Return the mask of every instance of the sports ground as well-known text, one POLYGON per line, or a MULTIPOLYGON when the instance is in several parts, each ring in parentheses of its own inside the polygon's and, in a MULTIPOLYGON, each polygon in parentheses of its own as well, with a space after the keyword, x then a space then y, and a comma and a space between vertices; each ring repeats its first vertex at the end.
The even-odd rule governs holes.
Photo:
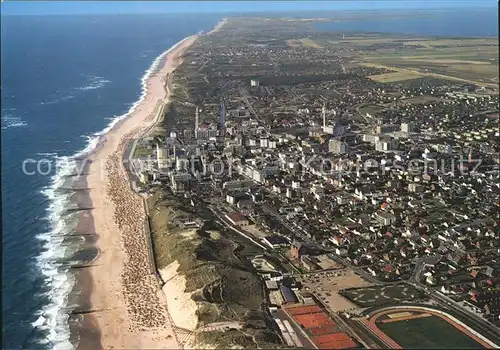
POLYGON ((409 306, 383 308, 373 313, 367 319, 359 320, 374 336, 380 340, 390 348, 492 348, 496 345, 460 321, 449 315, 441 311, 425 307, 409 306))

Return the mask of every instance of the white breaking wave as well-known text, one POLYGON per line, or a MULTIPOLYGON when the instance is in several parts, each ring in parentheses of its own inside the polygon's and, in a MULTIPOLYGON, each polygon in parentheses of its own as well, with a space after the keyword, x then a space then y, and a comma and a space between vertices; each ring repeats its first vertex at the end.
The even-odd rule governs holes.
POLYGON ((43 102, 40 102, 40 105, 51 105, 55 104, 72 99, 76 96, 72 95, 68 95, 66 96, 65 96, 51 100, 43 102))
POLYGON ((32 323, 32 326, 35 327, 41 326, 45 323, 46 319, 42 316, 40 316, 36 321, 32 323))
POLYGON ((106 84, 111 83, 111 81, 98 76, 88 76, 86 77, 88 81, 85 85, 81 87, 77 87, 76 90, 80 90, 84 91, 89 90, 93 90, 101 88, 105 86, 106 84))
POLYGON ((11 108, 9 109, 2 109, 1 124, 1 129, 4 130, 11 128, 17 128, 24 127, 28 126, 27 122, 26 122, 19 117, 15 116, 12 112, 13 112, 17 109, 11 108))
POLYGON ((35 154, 39 156, 50 157, 56 157, 57 155, 57 153, 53 152, 39 152, 35 154))
MULTIPOLYGON (((51 184, 41 192, 51 201, 47 211, 47 218, 50 223, 51 230, 36 237, 43 242, 44 251, 37 259, 37 263, 51 290, 49 294, 50 302, 41 312, 40 317, 31 325, 41 329, 45 329, 49 332, 48 341, 52 344, 54 349, 72 349, 75 347, 69 342, 70 330, 68 322, 69 314, 64 310, 68 305, 68 297, 75 283, 74 277, 69 271, 67 267, 63 267, 58 260, 67 256, 72 251, 70 246, 62 246, 62 237, 68 230, 66 223, 62 217, 70 202, 68 194, 57 191, 64 185, 65 175, 70 175, 76 167, 75 159, 84 157, 93 151, 99 143, 100 137, 111 131, 116 124, 134 112, 139 104, 144 100, 147 93, 147 81, 158 69, 160 64, 167 54, 181 43, 181 41, 157 57, 141 78, 141 94, 139 100, 132 105, 126 114, 114 117, 105 129, 88 137, 87 147, 70 157, 56 157, 56 162, 58 166, 56 173, 51 180, 51 184)), ((100 77, 95 77, 95 81, 90 85, 78 89, 83 90, 96 89, 109 82, 100 77)))
POLYGON ((53 348, 60 349, 69 349, 74 348, 69 341, 70 334, 68 320, 69 315, 60 312, 67 304, 67 299, 69 294, 75 283, 73 275, 69 273, 67 266, 63 266, 60 259, 66 257, 68 253, 72 253, 71 248, 67 246, 62 246, 62 236, 67 233, 68 228, 63 218, 67 207, 70 202, 68 195, 56 192, 64 183, 64 176, 72 173, 74 165, 74 161, 66 157, 61 157, 57 159, 58 171, 52 178, 49 186, 41 191, 50 200, 50 204, 47 210, 47 219, 50 223, 51 231, 37 235, 37 238, 42 241, 44 250, 37 258, 37 263, 40 268, 46 284, 50 290, 49 298, 51 302, 42 310, 42 314, 33 324, 33 326, 42 329, 47 330, 48 334, 47 340, 52 344, 53 348))

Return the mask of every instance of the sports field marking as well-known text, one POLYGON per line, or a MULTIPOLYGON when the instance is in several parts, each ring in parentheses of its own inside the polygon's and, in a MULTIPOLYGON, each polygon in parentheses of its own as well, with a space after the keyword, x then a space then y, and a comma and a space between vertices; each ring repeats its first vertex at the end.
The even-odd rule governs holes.
MULTIPOLYGON (((407 316, 402 316, 397 318, 391 319, 386 319, 380 321, 383 323, 385 323, 398 322, 413 319, 426 317, 433 316, 428 313, 424 313, 422 314, 410 314, 407 316)), ((389 315, 388 315, 389 317, 391 316, 389 315)))
MULTIPOLYGON (((377 326, 377 321, 381 316, 386 315, 396 310, 412 312, 420 312, 424 311, 430 315, 440 318, 447 322, 470 338, 471 338, 485 348, 498 347, 498 345, 472 329, 461 321, 442 311, 433 309, 423 306, 419 307, 405 306, 396 306, 388 308, 381 309, 370 316, 364 323, 369 327, 371 331, 388 344, 392 341, 396 344, 398 344, 377 326)), ((397 348, 401 349, 402 347, 398 345, 397 347, 390 346, 393 348, 397 348)))
POLYGON ((398 313, 388 314, 387 316, 392 319, 401 317, 410 316, 413 314, 409 312, 400 312, 398 313))

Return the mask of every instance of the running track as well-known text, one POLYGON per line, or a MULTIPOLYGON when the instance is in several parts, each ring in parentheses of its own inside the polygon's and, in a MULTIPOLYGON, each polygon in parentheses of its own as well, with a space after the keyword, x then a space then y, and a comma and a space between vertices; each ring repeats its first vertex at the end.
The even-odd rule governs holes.
POLYGON ((401 349, 402 347, 377 327, 376 320, 381 316, 397 312, 424 312, 441 318, 446 321, 465 334, 486 348, 496 348, 498 346, 472 330, 464 324, 460 324, 450 318, 443 312, 423 307, 403 307, 394 307, 382 310, 375 313, 368 319, 359 320, 385 343, 392 348, 401 349))

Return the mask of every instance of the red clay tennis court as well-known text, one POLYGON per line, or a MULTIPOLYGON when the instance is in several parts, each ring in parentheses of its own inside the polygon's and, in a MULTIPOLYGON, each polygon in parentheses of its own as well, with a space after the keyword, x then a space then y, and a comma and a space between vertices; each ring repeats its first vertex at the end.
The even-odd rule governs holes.
POLYGON ((320 344, 319 343, 318 348, 323 349, 342 349, 353 348, 358 347, 356 343, 350 339, 347 340, 337 341, 320 344))
POLYGON ((303 326, 303 327, 308 329, 320 327, 325 326, 335 326, 335 323, 324 313, 316 313, 314 314, 309 314, 299 315, 293 316, 296 322, 303 326))
POLYGON ((352 348, 358 345, 345 333, 335 333, 333 334, 329 334, 317 336, 313 337, 313 341, 319 348, 324 349, 339 349, 352 348))
POLYGON ((314 305, 315 306, 289 306, 283 308, 287 314, 309 334, 311 339, 318 348, 323 349, 339 349, 352 348, 357 346, 357 343, 352 340, 347 334, 339 331, 335 322, 318 306, 314 305))
POLYGON ((313 339, 316 344, 322 344, 332 342, 336 342, 340 341, 349 340, 349 336, 345 333, 332 333, 334 334, 329 334, 314 336, 313 339))
POLYGON ((320 307, 319 307, 315 305, 314 306, 294 307, 286 308, 286 310, 289 314, 293 316, 296 315, 308 314, 317 313, 323 312, 320 307))
POLYGON ((316 328, 309 329, 309 330, 313 336, 320 335, 328 334, 337 332, 337 328, 334 326, 325 326, 316 328))

